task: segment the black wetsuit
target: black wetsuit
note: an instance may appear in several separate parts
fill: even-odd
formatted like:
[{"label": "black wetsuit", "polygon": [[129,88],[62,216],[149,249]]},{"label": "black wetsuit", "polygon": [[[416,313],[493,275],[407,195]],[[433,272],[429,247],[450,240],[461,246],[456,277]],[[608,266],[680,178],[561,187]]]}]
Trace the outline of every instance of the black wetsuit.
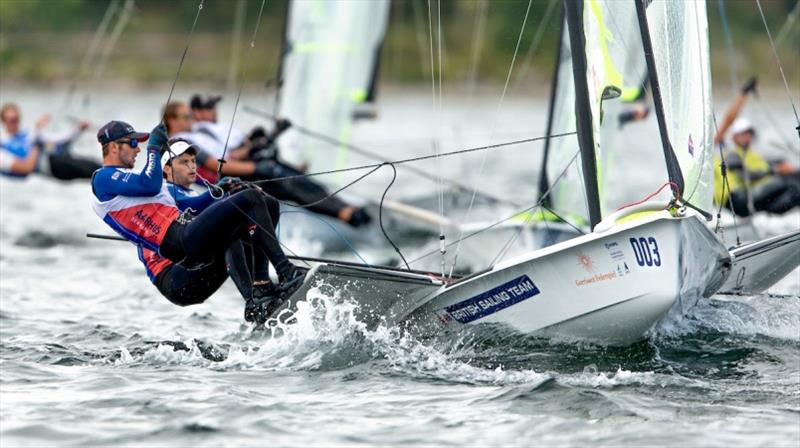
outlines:
[{"label": "black wetsuit", "polygon": [[[751,196],[754,211],[762,211],[774,214],[782,214],[796,207],[800,207],[800,172],[789,176],[773,175],[771,179],[748,190]],[[731,191],[729,208],[732,204],[732,211],[740,216],[747,216],[751,213],[748,204],[748,191],[744,189]]]},{"label": "black wetsuit", "polygon": [[91,159],[76,157],[65,151],[66,152],[51,154],[48,156],[50,169],[50,174],[55,178],[61,180],[90,179],[95,171],[101,168],[101,164]]},{"label": "black wetsuit", "polygon": [[159,273],[154,283],[161,294],[174,304],[182,306],[188,306],[202,303],[217,291],[226,280],[230,276],[239,291],[244,298],[253,298],[253,281],[268,281],[268,264],[265,258],[253,252],[251,244],[238,240],[233,242],[225,253],[224,257],[215,257],[212,262],[195,268],[188,268],[179,264],[171,264]]},{"label": "black wetsuit", "polygon": [[327,189],[318,183],[306,177],[302,177],[301,171],[275,160],[271,160],[271,174],[267,177],[250,176],[246,179],[250,181],[276,179],[287,177],[292,178],[276,181],[266,182],[259,184],[262,189],[270,195],[285,201],[290,201],[302,206],[313,204],[307,208],[313,212],[337,218],[340,211],[348,206],[345,202],[335,196],[329,197],[330,193]]}]

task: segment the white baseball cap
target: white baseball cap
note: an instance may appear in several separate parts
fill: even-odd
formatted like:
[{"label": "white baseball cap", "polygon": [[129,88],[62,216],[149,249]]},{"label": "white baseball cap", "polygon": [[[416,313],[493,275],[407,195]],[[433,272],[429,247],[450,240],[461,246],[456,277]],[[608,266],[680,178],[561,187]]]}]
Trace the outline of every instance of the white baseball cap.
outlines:
[{"label": "white baseball cap", "polygon": [[749,119],[745,117],[740,117],[735,120],[731,126],[730,130],[732,135],[734,135],[749,131],[755,133],[755,129]]},{"label": "white baseball cap", "polygon": [[182,139],[175,139],[170,142],[168,151],[165,151],[161,158],[161,163],[163,168],[172,158],[177,157],[188,151],[191,151],[191,154],[196,154],[196,149],[191,143],[186,140]]}]

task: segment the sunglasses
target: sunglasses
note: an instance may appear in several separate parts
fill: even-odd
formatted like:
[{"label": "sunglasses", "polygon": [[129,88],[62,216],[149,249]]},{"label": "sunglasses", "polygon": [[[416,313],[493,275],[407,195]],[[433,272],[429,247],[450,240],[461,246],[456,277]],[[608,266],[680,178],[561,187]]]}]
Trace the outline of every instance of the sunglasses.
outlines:
[{"label": "sunglasses", "polygon": [[129,139],[131,140],[117,140],[116,142],[119,144],[127,144],[133,148],[137,148],[138,146],[138,140],[134,139]]}]

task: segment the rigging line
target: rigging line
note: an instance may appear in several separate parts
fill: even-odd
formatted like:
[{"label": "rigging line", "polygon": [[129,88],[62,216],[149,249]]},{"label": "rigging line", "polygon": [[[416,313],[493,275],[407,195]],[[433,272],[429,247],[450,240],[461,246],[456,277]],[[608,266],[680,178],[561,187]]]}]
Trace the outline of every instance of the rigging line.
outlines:
[{"label": "rigging line", "polygon": [[[498,103],[494,118],[494,124],[491,126],[493,131],[496,127],[502,106],[505,98],[512,73],[529,15],[532,3],[532,0],[529,0],[526,11],[516,44],[503,89],[500,99]],[[463,222],[468,222],[473,208],[478,186],[478,182],[481,177],[486,161],[487,153],[483,153],[481,159],[478,172],[473,185],[473,193]],[[452,274],[457,264],[460,247],[461,246],[457,244],[452,265],[450,271],[450,278]],[[459,240],[463,235],[463,228],[459,235]],[[494,138],[490,135],[489,142]]]},{"label": "rigging line", "polygon": [[[437,139],[440,144],[443,138],[443,101],[442,97],[443,91],[442,84],[443,68],[442,45],[443,37],[441,19],[441,0],[437,0],[437,33],[438,55],[438,102],[437,125]],[[444,207],[444,188],[442,178],[443,169],[441,165],[441,158],[436,158],[438,180],[437,187],[439,198],[439,212],[440,216],[445,216]],[[446,264],[445,260],[446,250],[445,246],[446,238],[444,227],[444,223],[440,221],[440,232],[441,272],[443,278],[445,274]]]},{"label": "rigging line", "polygon": [[[350,241],[329,222],[319,217],[314,213],[300,210],[286,210],[279,213],[281,216],[285,214],[300,214],[316,220],[325,225],[343,242],[344,242],[351,252],[367,266],[371,266],[358,252]],[[280,234],[277,229],[280,225],[280,222],[276,228],[276,233]]]},{"label": "rigging line", "polygon": [[[95,84],[104,73],[111,54],[129,21],[134,5],[134,0],[126,0],[119,14],[118,19],[103,50],[100,55],[100,58],[96,66],[89,84]],[[87,90],[84,99],[84,103],[88,102],[89,95]]]},{"label": "rigging line", "polygon": [[94,59],[102,39],[105,35],[112,18],[118,9],[120,0],[112,0],[109,4],[94,35],[78,69],[76,75],[68,89],[63,108],[65,110],[69,109],[75,92],[81,79],[85,77],[86,73],[91,61]]},{"label": "rigging line", "polygon": [[[219,162],[217,172],[218,177],[221,176],[222,169],[225,162],[225,157],[227,150],[234,123],[245,81],[246,75],[246,65],[242,65],[242,73],[239,88],[234,106],[234,109],[231,118],[231,122],[228,130],[222,156],[218,159]],[[267,0],[262,0],[251,40],[249,44],[248,51],[252,51],[255,46],[255,42],[261,21],[262,16],[266,1]]]},{"label": "rigging line", "polygon": [[[546,200],[559,182],[563,179],[570,168],[576,161],[580,153],[580,147],[575,153],[555,180],[538,200],[536,206],[542,206],[546,201]],[[533,214],[529,214],[526,218],[523,223],[500,250],[490,263],[490,267],[495,265],[498,261],[504,257],[511,246],[518,238],[531,219],[533,218]],[[585,233],[579,229],[578,229],[581,234]],[[557,216],[563,220],[560,216],[556,215]],[[568,222],[565,219],[564,222]]]},{"label": "rigging line", "polygon": [[190,46],[200,13],[203,8],[205,0],[200,0],[196,14],[194,20],[187,38],[187,42],[180,59],[178,68],[169,93],[165,106],[169,104],[173,95],[183,65]]},{"label": "rigging line", "polygon": [[[547,26],[560,1],[556,0],[550,0],[547,8],[538,26],[535,34],[523,60],[512,90],[517,91],[526,77],[529,70],[532,65],[534,55],[536,54],[543,40]],[[562,39],[560,35],[558,39]]]},{"label": "rigging line", "polygon": [[779,69],[786,90],[787,96],[791,104],[796,121],[798,126],[797,131],[800,138],[800,117],[796,108],[794,100],[792,96],[784,70],[774,42],[762,8],[760,0],[755,0],[768,36],[771,48]]},{"label": "rigging line", "polygon": [[[566,174],[569,168],[575,161],[580,153],[579,149],[573,156],[567,166],[554,181],[550,187],[535,204],[520,210],[516,211],[512,214],[504,218],[448,244],[448,247],[455,245],[463,241],[492,229],[508,221],[517,217],[523,213],[529,212],[540,206],[544,200],[551,192],[553,188]],[[437,253],[439,249],[436,249],[420,256],[409,262],[411,264],[421,260],[429,256]]]},{"label": "rigging line", "polygon": [[[438,156],[439,152],[439,144],[441,137],[441,121],[440,104],[437,104],[436,83],[436,67],[434,63],[433,32],[431,0],[427,0],[429,29],[429,42],[432,92],[432,102],[433,110],[437,117],[438,124],[436,132],[438,134],[433,143],[433,149],[436,156],[437,176],[436,174],[437,203],[439,210],[439,214],[443,216],[443,193],[441,177],[441,163]],[[443,250],[444,232],[443,224],[440,222],[440,231],[439,238],[442,243],[441,249]],[[439,52],[439,75],[441,80],[441,52]],[[441,34],[439,34],[438,48],[441,49]],[[444,276],[444,263],[442,263],[441,275]],[[441,257],[444,258],[444,252]],[[441,32],[441,27],[438,31]]]},{"label": "rigging line", "polygon": [[575,131],[566,133],[556,134],[548,136],[542,136],[514,141],[476,147],[446,152],[436,155],[428,155],[390,161],[385,161],[381,163],[363,165],[317,172],[293,175],[276,178],[257,181],[252,183],[267,183],[302,177],[315,177],[325,175],[347,172],[363,170],[374,168],[386,164],[392,164],[392,165],[416,162],[433,159],[437,157],[444,157],[506,147],[543,140],[549,138],[558,138],[571,135],[576,135]]},{"label": "rigging line", "polygon": [[476,8],[475,17],[470,66],[466,82],[467,92],[469,96],[473,96],[477,82],[477,74],[480,63],[485,37],[485,26],[488,9],[488,0],[479,0]]},{"label": "rigging line", "polygon": [[[257,222],[256,222],[243,210],[233,202],[231,203],[237,210],[248,218],[257,227],[267,235],[274,239],[278,244],[295,257],[300,257],[286,245],[279,240],[276,235],[273,235]],[[209,193],[212,188],[221,189],[220,187],[210,182],[198,173],[197,172],[197,177],[203,181],[209,189]],[[259,188],[260,193],[271,199],[275,199]],[[218,200],[222,198],[210,193],[214,200]],[[310,267],[310,264],[301,259],[306,265]]]},{"label": "rigging line", "polygon": [[[733,203],[730,194],[731,189],[727,175],[727,165],[723,149],[723,145],[719,143],[718,148],[720,156],[720,161],[721,165],[720,167],[723,180],[723,189],[722,196],[726,188],[729,193],[728,198],[729,206],[733,216],[734,226],[734,230],[737,241],[737,246],[740,245],[740,239],[736,215],[733,211]],[[717,228],[715,231],[719,228],[719,223],[721,216],[721,209],[723,208],[724,200],[721,196],[717,217]],[[714,127],[715,135],[718,133],[718,125],[716,115],[712,109],[712,122]]]},{"label": "rigging line", "polygon": [[[345,147],[353,152],[382,163],[387,161],[383,155],[377,153],[363,148],[314,131],[292,122],[292,128],[297,131],[308,136],[333,145]],[[440,175],[431,173],[413,166],[407,166],[401,165],[402,168],[423,178],[437,183],[440,179]],[[506,203],[518,207],[520,204],[502,197],[485,192],[478,192],[483,197],[499,203]],[[441,177],[441,181],[450,186],[463,191],[471,191],[472,187],[452,179]],[[276,120],[276,116],[254,108],[250,106],[244,106],[245,111],[254,115]]]},{"label": "rigging line", "polygon": [[731,88],[735,95],[737,92],[739,85],[737,77],[738,72],[735,55],[733,38],[729,27],[725,5],[725,0],[717,0],[719,12],[725,40],[727,58],[730,65]]},{"label": "rigging line", "polygon": [[776,46],[779,48],[783,41],[790,33],[793,25],[797,18],[800,13],[800,0],[798,0],[792,10],[789,14],[784,24],[778,34],[775,40]]},{"label": "rigging line", "polygon": [[399,248],[389,236],[384,227],[382,217],[383,206],[385,198],[393,184],[395,183],[397,175],[397,171],[393,164],[389,163],[383,165],[388,165],[392,168],[393,176],[390,182],[387,186],[382,195],[381,200],[379,206],[379,225],[382,232],[385,238],[390,244],[394,249],[400,257],[406,266],[407,270],[411,271],[410,266],[406,259],[403,255]]}]

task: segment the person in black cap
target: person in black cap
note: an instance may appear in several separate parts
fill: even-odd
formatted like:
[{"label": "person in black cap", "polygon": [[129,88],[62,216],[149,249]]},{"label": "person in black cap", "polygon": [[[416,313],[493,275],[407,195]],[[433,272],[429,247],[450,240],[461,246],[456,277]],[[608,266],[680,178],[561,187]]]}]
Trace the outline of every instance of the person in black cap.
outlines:
[{"label": "person in black cap", "polygon": [[71,145],[88,126],[88,122],[80,121],[69,133],[60,135],[46,135],[41,131],[50,121],[50,115],[44,115],[37,120],[33,131],[22,129],[20,125],[21,115],[19,107],[12,103],[7,103],[0,108],[0,120],[3,124],[3,128],[0,134],[0,151],[2,158],[11,163],[3,163],[0,167],[0,173],[20,177],[24,177],[31,173],[36,172],[54,177],[60,180],[89,179],[94,171],[100,168],[100,164],[93,160],[74,156],[70,151]]},{"label": "person in black cap", "polygon": [[[163,177],[161,150],[166,149],[167,135],[163,123],[154,129],[152,135],[135,131],[128,123],[113,120],[101,128],[97,135],[103,154],[103,167],[95,173],[92,179],[95,212],[112,229],[136,245],[174,263],[184,266],[202,266],[224,257],[225,252],[233,245],[243,241],[252,242],[253,249],[270,261],[277,273],[281,285],[277,288],[276,295],[261,299],[260,304],[266,307],[274,301],[288,296],[302,284],[306,271],[292,264],[283,252],[275,235],[273,219],[268,211],[276,207],[275,201],[256,188],[246,189],[214,202],[190,220],[184,219]],[[139,174],[132,171],[137,156],[140,151],[139,143],[148,140],[147,161]]]}]

